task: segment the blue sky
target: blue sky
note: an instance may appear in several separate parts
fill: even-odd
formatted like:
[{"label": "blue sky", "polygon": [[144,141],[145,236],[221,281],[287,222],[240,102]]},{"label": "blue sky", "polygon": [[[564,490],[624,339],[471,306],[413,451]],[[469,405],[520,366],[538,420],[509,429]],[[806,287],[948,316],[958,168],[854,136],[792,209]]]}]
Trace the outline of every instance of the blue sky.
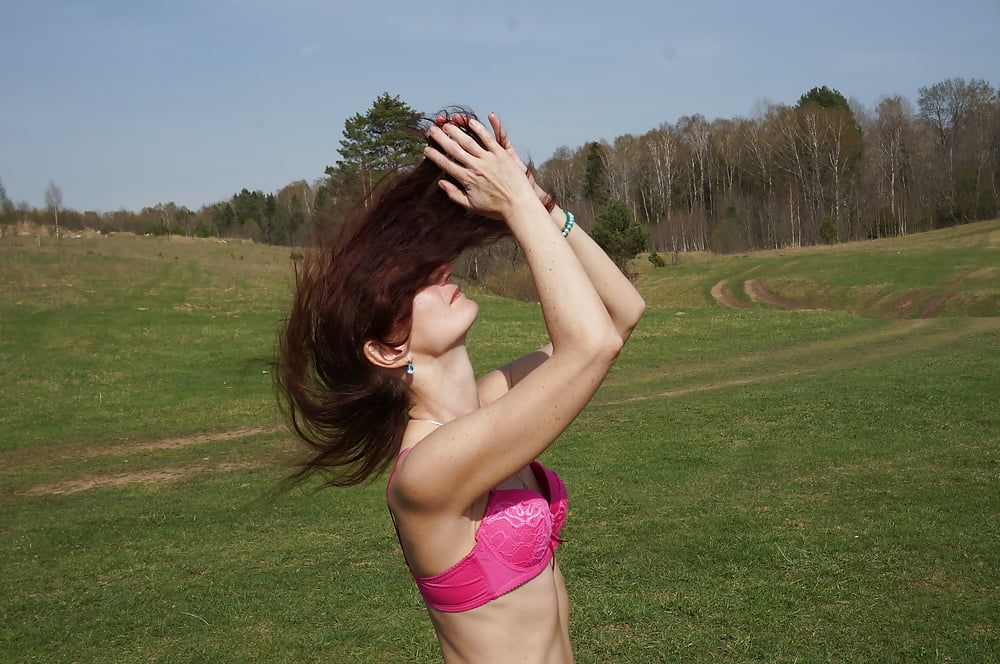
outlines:
[{"label": "blue sky", "polygon": [[541,164],[556,148],[643,131],[697,112],[709,118],[751,115],[758,99],[792,103],[813,85],[829,85],[871,107],[885,94],[901,94],[916,102],[918,88],[949,77],[984,78],[1000,86],[1000,0],[910,1],[766,2],[547,2],[339,2],[335,0],[230,0],[114,1],[0,0],[0,177],[10,198],[41,207],[50,178],[62,188],[64,205],[80,210],[134,209],[170,200],[193,208],[227,198],[243,187],[273,191],[296,179],[316,180],[336,158],[345,118],[366,110],[381,92],[390,92],[424,113],[455,103],[469,105],[482,117],[495,110],[504,121],[519,152]]}]

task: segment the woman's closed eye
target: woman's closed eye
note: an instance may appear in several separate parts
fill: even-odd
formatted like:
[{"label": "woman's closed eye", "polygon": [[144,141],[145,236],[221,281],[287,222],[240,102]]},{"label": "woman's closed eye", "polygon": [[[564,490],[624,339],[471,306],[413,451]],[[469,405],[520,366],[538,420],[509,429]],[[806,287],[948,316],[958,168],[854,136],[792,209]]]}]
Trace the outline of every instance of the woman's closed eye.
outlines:
[{"label": "woman's closed eye", "polygon": [[445,265],[440,267],[436,270],[432,279],[432,283],[444,284],[449,282],[453,273],[452,269],[450,265]]}]

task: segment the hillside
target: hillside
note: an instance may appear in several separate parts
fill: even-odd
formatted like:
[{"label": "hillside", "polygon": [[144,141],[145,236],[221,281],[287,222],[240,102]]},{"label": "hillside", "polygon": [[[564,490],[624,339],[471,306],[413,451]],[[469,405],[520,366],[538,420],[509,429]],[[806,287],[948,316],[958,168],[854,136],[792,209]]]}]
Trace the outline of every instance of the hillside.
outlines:
[{"label": "hillside", "polygon": [[775,307],[791,309],[812,308],[830,309],[886,318],[912,318],[955,315],[1000,316],[1000,219],[896,238],[809,247],[763,251],[727,256],[702,253],[679,255],[680,264],[655,269],[643,255],[634,262],[640,274],[636,285],[650,304],[664,306],[697,306],[715,303],[736,308]]}]

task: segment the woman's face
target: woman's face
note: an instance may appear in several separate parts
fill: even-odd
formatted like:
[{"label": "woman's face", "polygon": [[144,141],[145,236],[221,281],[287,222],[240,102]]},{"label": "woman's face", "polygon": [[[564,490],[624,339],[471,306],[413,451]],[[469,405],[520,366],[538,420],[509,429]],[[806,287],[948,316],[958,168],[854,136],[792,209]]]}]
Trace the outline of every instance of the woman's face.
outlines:
[{"label": "woman's face", "polygon": [[418,290],[414,296],[411,335],[411,351],[438,356],[458,344],[464,343],[466,335],[478,315],[478,304],[466,296],[452,280],[452,264],[446,264],[438,268],[432,275],[430,284]]}]

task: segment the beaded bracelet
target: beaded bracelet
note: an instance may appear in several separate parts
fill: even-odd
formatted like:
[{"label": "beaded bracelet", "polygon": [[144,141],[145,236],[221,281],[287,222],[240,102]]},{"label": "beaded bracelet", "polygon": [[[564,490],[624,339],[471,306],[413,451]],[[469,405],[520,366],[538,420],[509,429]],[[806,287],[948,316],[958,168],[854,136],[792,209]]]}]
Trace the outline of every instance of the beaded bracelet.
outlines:
[{"label": "beaded bracelet", "polygon": [[575,218],[573,213],[564,210],[566,217],[566,222],[564,226],[561,231],[562,236],[566,237],[572,228],[575,224]]}]

